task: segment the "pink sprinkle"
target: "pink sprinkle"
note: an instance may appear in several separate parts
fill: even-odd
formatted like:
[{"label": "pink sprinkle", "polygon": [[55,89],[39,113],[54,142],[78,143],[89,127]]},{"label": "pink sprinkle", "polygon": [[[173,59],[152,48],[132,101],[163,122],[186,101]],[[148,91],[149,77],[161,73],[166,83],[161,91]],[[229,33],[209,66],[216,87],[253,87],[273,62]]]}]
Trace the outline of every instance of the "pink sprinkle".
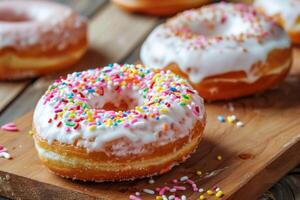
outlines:
[{"label": "pink sprinkle", "polygon": [[4,146],[0,145],[0,153],[3,152],[7,152],[7,150]]},{"label": "pink sprinkle", "polygon": [[14,123],[8,123],[2,126],[1,127],[2,130],[14,132],[19,131],[19,130]]},{"label": "pink sprinkle", "polygon": [[195,184],[193,180],[188,179],[186,182],[192,185],[193,184]]},{"label": "pink sprinkle", "polygon": [[164,195],[165,192],[170,190],[170,188],[166,186],[162,188],[161,188],[159,192],[159,195]]},{"label": "pink sprinkle", "polygon": [[124,126],[126,128],[128,128],[130,126],[127,122]]},{"label": "pink sprinkle", "polygon": [[178,197],[175,197],[175,200],[182,200]]},{"label": "pink sprinkle", "polygon": [[141,198],[137,197],[134,195],[130,195],[129,198],[131,200],[141,200]]},{"label": "pink sprinkle", "polygon": [[135,117],[131,122],[133,124],[138,121]]},{"label": "pink sprinkle", "polygon": [[182,186],[173,186],[174,189],[184,191],[186,190],[186,187]]},{"label": "pink sprinkle", "polygon": [[62,112],[64,110],[60,109],[58,109],[54,111],[55,113]]},{"label": "pink sprinkle", "polygon": [[178,183],[178,180],[177,179],[173,179],[172,182],[174,183]]}]

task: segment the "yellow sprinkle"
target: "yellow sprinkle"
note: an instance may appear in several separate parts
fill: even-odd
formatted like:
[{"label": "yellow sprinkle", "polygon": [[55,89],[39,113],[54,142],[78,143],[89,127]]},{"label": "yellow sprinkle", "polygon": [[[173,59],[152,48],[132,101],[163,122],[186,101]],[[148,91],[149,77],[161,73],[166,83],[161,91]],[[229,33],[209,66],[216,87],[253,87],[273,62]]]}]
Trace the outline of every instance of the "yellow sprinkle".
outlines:
[{"label": "yellow sprinkle", "polygon": [[221,161],[222,160],[222,156],[220,155],[218,155],[217,158],[217,160]]},{"label": "yellow sprinkle", "polygon": [[232,116],[227,116],[227,118],[226,118],[229,123],[233,123],[234,122],[234,118],[233,120]]},{"label": "yellow sprinkle", "polygon": [[145,111],[139,107],[136,107],[136,110],[141,113],[143,113]]},{"label": "yellow sprinkle", "polygon": [[180,101],[181,101],[188,104],[189,103],[192,101],[189,99],[181,98]]},{"label": "yellow sprinkle", "polygon": [[215,193],[211,190],[207,190],[207,194],[209,195],[213,195]]},{"label": "yellow sprinkle", "polygon": [[158,87],[157,90],[157,92],[160,92],[164,89],[162,87]]},{"label": "yellow sprinkle", "polygon": [[199,200],[205,200],[205,196],[204,195],[200,195]]},{"label": "yellow sprinkle", "polygon": [[165,114],[169,112],[169,110],[165,108],[161,108],[163,109],[160,109],[160,113],[161,113]]},{"label": "yellow sprinkle", "polygon": [[220,198],[225,194],[221,191],[221,190],[219,191],[214,195],[218,198]]},{"label": "yellow sprinkle", "polygon": [[93,126],[89,126],[88,130],[89,128],[89,131],[93,131],[96,130],[96,125],[91,125]]},{"label": "yellow sprinkle", "polygon": [[201,171],[197,171],[197,175],[201,176],[202,174],[202,172]]},{"label": "yellow sprinkle", "polygon": [[33,134],[35,133],[31,130],[27,133],[31,136],[35,135]]},{"label": "yellow sprinkle", "polygon": [[163,200],[162,196],[156,196],[156,200]]},{"label": "yellow sprinkle", "polygon": [[109,118],[106,122],[107,127],[108,126],[111,126],[112,124],[112,120],[110,119]]}]

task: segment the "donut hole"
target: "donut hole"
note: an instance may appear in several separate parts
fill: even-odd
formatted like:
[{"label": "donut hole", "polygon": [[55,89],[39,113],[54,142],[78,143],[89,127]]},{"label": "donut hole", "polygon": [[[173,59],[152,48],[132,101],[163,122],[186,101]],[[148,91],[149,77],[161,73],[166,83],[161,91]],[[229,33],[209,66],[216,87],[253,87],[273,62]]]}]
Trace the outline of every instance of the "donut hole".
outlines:
[{"label": "donut hole", "polygon": [[125,111],[133,109],[137,106],[141,105],[142,101],[140,98],[138,93],[134,91],[128,90],[127,92],[126,90],[119,93],[114,91],[105,91],[103,96],[95,97],[89,100],[88,104],[90,108],[95,109],[103,109],[109,111],[117,111],[115,112],[121,111]]},{"label": "donut hole", "polygon": [[184,19],[182,19],[179,23],[175,21],[176,22],[171,22],[171,26],[176,27],[178,27],[178,32],[185,33],[189,33],[196,36],[204,36],[208,38],[212,37],[237,35],[246,34],[252,29],[251,27],[251,23],[245,23],[245,20],[240,17],[226,17],[222,15],[213,15],[209,16],[197,16],[188,20]]}]

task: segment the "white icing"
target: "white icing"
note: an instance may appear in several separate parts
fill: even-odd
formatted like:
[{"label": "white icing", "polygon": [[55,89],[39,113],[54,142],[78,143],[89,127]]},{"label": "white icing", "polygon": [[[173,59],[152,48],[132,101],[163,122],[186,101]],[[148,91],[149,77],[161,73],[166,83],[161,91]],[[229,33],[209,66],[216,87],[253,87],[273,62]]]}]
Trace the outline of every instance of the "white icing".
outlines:
[{"label": "white icing", "polygon": [[[183,137],[187,136],[195,124],[199,120],[204,123],[205,114],[203,102],[202,98],[189,86],[181,86],[176,88],[181,93],[187,89],[193,90],[195,92],[192,96],[192,105],[198,105],[200,108],[200,113],[196,117],[190,105],[186,106],[180,106],[177,101],[171,102],[169,113],[161,114],[159,120],[148,117],[147,119],[141,118],[135,123],[126,128],[121,124],[117,126],[107,126],[104,124],[98,125],[95,131],[89,130],[88,122],[84,120],[80,122],[80,130],[71,129],[68,133],[65,128],[56,126],[57,123],[48,123],[48,119],[53,117],[55,110],[55,105],[57,102],[57,98],[62,98],[71,93],[70,87],[61,87],[59,90],[59,96],[44,104],[46,95],[41,98],[36,107],[33,119],[36,134],[43,139],[47,140],[50,145],[55,141],[65,144],[74,144],[77,140],[77,146],[83,147],[90,151],[101,151],[106,143],[118,139],[126,138],[131,143],[127,144],[125,140],[121,140],[113,145],[111,154],[122,156],[130,154],[137,154],[143,151],[144,145],[154,142],[158,145],[163,145],[171,142]],[[138,105],[142,106],[146,101],[140,88],[125,89],[120,93],[115,92],[114,87],[116,84],[108,81],[108,86],[105,88],[103,96],[91,94],[87,94],[89,108],[92,113],[94,109],[103,107],[106,103],[111,102],[118,106],[121,100],[130,100],[130,108]],[[68,76],[68,80],[71,82],[78,80],[76,72]],[[165,123],[169,125],[173,124],[174,128],[170,128],[164,132],[162,128]],[[159,95],[161,94],[153,89],[147,95]],[[67,110],[61,119],[64,120],[68,118],[69,113]],[[173,95],[167,95],[165,100],[169,102]],[[152,106],[152,110],[159,110],[161,106]],[[145,78],[145,84],[150,85],[151,81]],[[178,78],[176,83],[180,83],[185,80]],[[94,74],[93,70],[85,72]],[[64,104],[59,108],[64,109]],[[108,118],[110,114],[105,114]],[[165,87],[169,87],[167,84]]]},{"label": "white icing", "polygon": [[279,15],[283,18],[284,22],[284,26],[286,30],[287,30],[295,31],[299,30],[299,26],[294,30],[294,28],[297,23],[297,19],[299,18],[300,14],[300,1],[298,0],[255,0],[254,5],[256,7],[263,10],[266,14],[272,16]]},{"label": "white icing", "polygon": [[[252,9],[245,6],[239,5],[221,3],[208,6],[195,10],[186,11],[154,29],[142,46],[140,56],[143,63],[147,66],[157,68],[163,68],[175,62],[182,71],[188,74],[190,81],[197,84],[207,77],[235,71],[243,71],[247,73],[247,82],[254,82],[261,76],[250,71],[254,63],[261,62],[265,62],[270,51],[277,49],[282,49],[289,48],[291,44],[286,33],[279,27],[270,22],[263,15],[252,15]],[[192,36],[184,39],[176,34],[174,30],[179,30],[179,32],[186,32]],[[223,37],[220,41],[219,36]],[[243,39],[239,40],[240,36]]]}]

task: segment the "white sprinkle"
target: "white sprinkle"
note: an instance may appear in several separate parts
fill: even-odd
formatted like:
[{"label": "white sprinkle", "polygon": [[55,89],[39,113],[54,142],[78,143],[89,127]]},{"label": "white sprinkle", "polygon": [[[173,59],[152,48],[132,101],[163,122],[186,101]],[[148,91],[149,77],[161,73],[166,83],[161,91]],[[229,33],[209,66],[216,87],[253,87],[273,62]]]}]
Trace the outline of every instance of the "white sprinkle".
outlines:
[{"label": "white sprinkle", "polygon": [[236,121],[237,119],[236,115],[232,115],[230,116],[233,121]]},{"label": "white sprinkle", "polygon": [[180,178],[180,181],[184,182],[182,181],[186,181],[190,178],[188,176],[184,176]]},{"label": "white sprinkle", "polygon": [[143,193],[144,192],[148,194],[152,194],[152,195],[156,193],[152,190],[150,189],[143,189]]},{"label": "white sprinkle", "polygon": [[152,179],[151,178],[148,182],[150,183],[148,184],[154,184],[156,182]]},{"label": "white sprinkle", "polygon": [[239,120],[236,124],[237,127],[239,128],[244,126],[244,123],[240,121]]},{"label": "white sprinkle", "polygon": [[136,196],[140,196],[141,195],[140,192],[136,192],[135,194]]},{"label": "white sprinkle", "polygon": [[163,194],[162,199],[164,200],[168,200],[168,199],[165,194],[164,196]]},{"label": "white sprinkle", "polygon": [[204,190],[203,188],[199,188],[199,190],[197,190],[201,193],[205,191]]},{"label": "white sprinkle", "polygon": [[168,200],[174,200],[175,198],[175,196],[174,195],[170,195],[168,198]]},{"label": "white sprinkle", "polygon": [[1,152],[0,154],[0,158],[10,159],[11,157],[9,153],[5,152]]},{"label": "white sprinkle", "polygon": [[228,106],[229,111],[233,112],[235,109],[233,105],[233,103],[229,103]]},{"label": "white sprinkle", "polygon": [[181,200],[187,200],[186,196],[184,195],[182,195],[181,198]]},{"label": "white sprinkle", "polygon": [[218,186],[215,190],[216,192],[220,191],[220,188]]},{"label": "white sprinkle", "polygon": [[173,188],[168,191],[172,192],[176,192],[176,190],[177,189]]}]

